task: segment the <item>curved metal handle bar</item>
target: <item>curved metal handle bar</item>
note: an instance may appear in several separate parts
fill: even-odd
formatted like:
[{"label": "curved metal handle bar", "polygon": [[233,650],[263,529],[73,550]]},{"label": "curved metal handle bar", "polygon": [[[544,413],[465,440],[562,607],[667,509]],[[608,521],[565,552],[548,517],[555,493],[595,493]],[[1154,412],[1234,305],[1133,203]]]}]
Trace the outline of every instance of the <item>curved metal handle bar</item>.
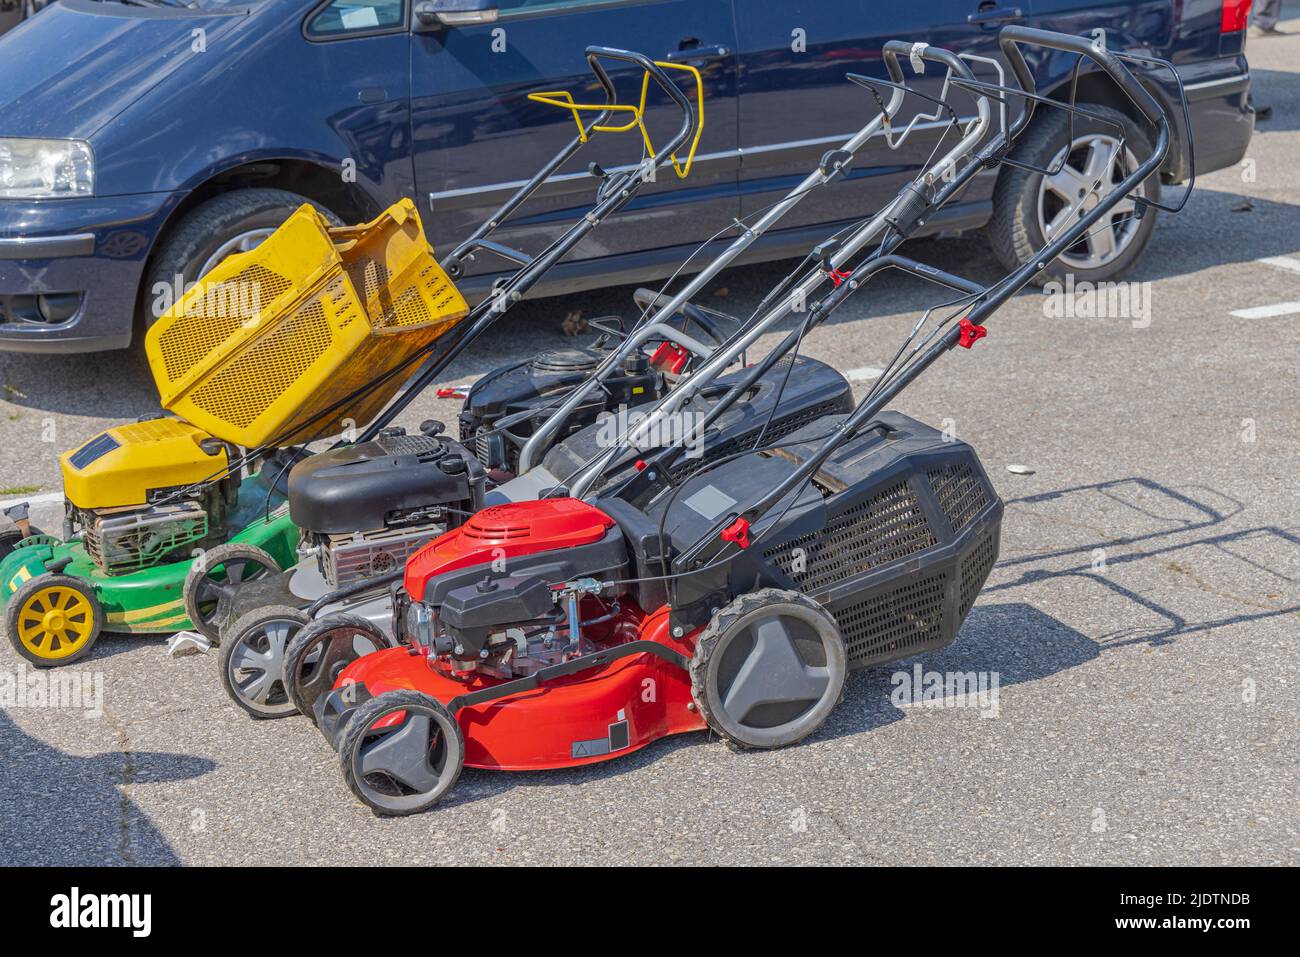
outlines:
[{"label": "curved metal handle bar", "polygon": [[882,56],[891,79],[896,83],[904,83],[904,76],[899,60],[900,55],[907,56],[913,64],[918,60],[938,63],[945,66],[948,70],[964,78],[974,78],[971,70],[962,60],[960,56],[942,48],[934,47],[922,42],[910,42],[898,40],[890,40],[882,48]]},{"label": "curved metal handle bar", "polygon": [[[694,77],[696,88],[696,101],[697,119],[694,135],[690,144],[685,164],[680,164],[675,151],[669,155],[675,172],[679,178],[684,179],[688,177],[701,140],[704,126],[704,87],[702,74],[698,68],[693,65],[668,61],[655,61],[656,65],[666,69],[673,69],[688,72]],[[645,93],[649,77],[643,81],[643,90],[642,99],[644,105]]]},{"label": "curved metal handle bar", "polygon": [[[1120,182],[1112,192],[1029,261],[986,291],[964,317],[969,324],[978,326],[1052,260],[1079,240],[1087,231],[1159,168],[1169,151],[1170,127],[1168,117],[1116,56],[1082,39],[1018,26],[1007,26],[1001,31],[1000,42],[1020,82],[1032,93],[1033,82],[1018,44],[1028,44],[1077,53],[1095,60],[1159,130],[1153,154]],[[957,346],[963,332],[955,323],[940,339],[925,350],[910,367],[864,399],[832,435],[787,478],[745,511],[744,517],[752,523],[784,499],[786,495],[814,475],[831,455],[870,421],[909,384],[943,354]],[[728,545],[720,539],[720,531],[735,517],[734,513],[721,521],[679,559],[684,562],[709,560]],[[1029,97],[1025,113],[1031,113],[1035,98]]]},{"label": "curved metal handle bar", "polygon": [[[613,173],[604,181],[592,209],[515,272],[495,286],[493,294],[473,308],[454,339],[449,342],[437,341],[440,350],[361,434],[359,441],[369,440],[392,421],[458,357],[460,353],[531,289],[537,281],[610,215],[625,207],[648,179],[641,166]],[[662,87],[683,112],[683,122],[655,166],[671,164],[677,151],[688,141],[698,117],[689,99],[659,65],[641,53],[594,45],[586,49],[586,60],[606,96],[607,107],[616,105],[616,90],[602,61],[609,60],[630,63],[642,69]],[[481,247],[484,240],[518,209],[571,158],[585,145],[586,139],[581,134],[568,143],[444,260],[444,267],[455,278],[452,267],[466,251]],[[607,109],[591,125],[607,125],[614,111]],[[412,359],[435,355],[433,344],[414,355]]]},{"label": "curved metal handle bar", "polygon": [[[898,137],[894,136],[887,121],[885,125],[885,140],[890,149],[897,150],[904,144],[918,124],[944,120],[944,108],[955,117],[955,113],[946,101],[954,73],[961,78],[974,79],[973,73],[960,56],[922,42],[909,42],[894,40],[886,43],[882,49],[882,56],[890,79],[889,83],[858,74],[846,74],[849,80],[861,86],[870,87],[873,83],[907,89],[899,56],[907,56],[917,74],[923,73],[925,60],[945,66],[944,80],[938,98],[914,90],[908,91],[933,103],[938,107],[933,114],[916,113]],[[916,69],[919,62],[921,69]]]},{"label": "curved metal handle bar", "polygon": [[[1019,25],[1009,25],[999,30],[998,43],[1024,92],[1036,93],[1036,84],[1021,47],[1027,45],[1076,54],[1092,61],[1121,89],[1153,127],[1168,126],[1168,119],[1152,96],[1133,76],[1116,55],[1097,42],[1082,38]],[[1035,102],[1031,99],[1026,102],[1026,109],[1013,125],[1011,133],[1012,141],[1028,125],[1034,112]]]},{"label": "curved metal handle bar", "polygon": [[[668,75],[659,63],[640,53],[601,46],[589,46],[586,51],[586,60],[606,91],[613,91],[613,85],[602,61],[610,60],[630,63],[644,70],[647,78],[643,81],[642,110],[649,78],[653,78],[683,112],[682,125],[663,150],[671,159],[692,137],[692,129],[703,122],[702,113],[698,116],[689,99]],[[699,84],[700,80],[698,71],[693,71]],[[699,88],[702,102],[702,84]]]},{"label": "curved metal handle bar", "polygon": [[[735,260],[801,201],[810,191],[839,175],[840,169],[827,170],[818,167],[733,242],[679,291],[671,297],[657,300],[641,321],[646,324],[668,320],[679,312],[727,266]],[[573,412],[600,383],[612,374],[637,344],[630,334],[592,373],[586,381],[575,388],[564,401],[534,432],[521,451],[519,469],[521,474],[534,466]],[[686,381],[705,383],[715,378],[753,342],[741,329],[715,351],[710,361]],[[884,127],[884,117],[896,115],[905,98],[903,91],[895,90],[884,114],[876,116],[843,144],[841,151],[854,154]]]},{"label": "curved metal handle bar", "polygon": [[[598,477],[624,446],[637,447],[653,434],[665,417],[674,413],[703,386],[722,373],[729,363],[726,350],[719,350],[701,369],[657,402],[621,440],[599,454],[572,479],[570,494],[577,499],[590,492]],[[817,268],[749,328],[738,332],[733,348],[734,353],[749,349],[766,332],[793,312],[799,303],[807,303],[827,278],[827,273]],[[989,127],[991,112],[987,96],[977,96],[977,117],[960,140],[942,159],[919,173],[914,182],[932,184],[942,178],[948,169],[954,169],[962,159],[974,153]],[[892,201],[867,223],[857,228],[845,239],[828,263],[832,270],[838,270],[876,238],[902,200],[900,195]],[[936,50],[935,55],[944,64],[952,54]],[[958,62],[962,76],[972,76],[968,66]],[[911,45],[895,41],[888,45],[910,50]]]},{"label": "curved metal handle bar", "polygon": [[[649,159],[657,159],[658,154],[644,120],[652,74],[648,71],[643,73],[640,96],[637,105],[608,102],[601,104],[579,104],[568,90],[537,92],[528,94],[528,100],[571,112],[580,140],[585,144],[593,132],[620,133],[639,128]],[[693,126],[694,131],[685,165],[679,162],[676,151],[670,151],[669,158],[678,177],[684,179],[688,177],[702,135],[704,124],[704,101],[703,80],[699,70],[694,66],[663,61],[653,61],[655,66],[687,72],[695,78],[696,100]],[[631,120],[621,125],[610,125],[609,119],[613,113],[631,113]],[[583,111],[600,111],[600,117],[587,126],[583,125],[581,115]]]},{"label": "curved metal handle bar", "polygon": [[950,73],[946,74],[943,86],[938,97],[931,96],[902,84],[850,72],[846,77],[849,81],[870,90],[875,94],[877,86],[900,90],[937,105],[933,114],[916,113],[901,133],[894,134],[889,124],[885,124],[884,137],[887,147],[891,150],[898,150],[903,146],[919,123],[943,122],[944,118],[944,109],[948,110],[950,126],[957,122],[956,111],[945,101],[952,78]]},{"label": "curved metal handle bar", "polygon": [[1169,61],[1165,59],[1130,53],[1116,53],[1112,55],[1120,59],[1155,65],[1167,69],[1173,77],[1177,90],[1187,138],[1187,167],[1190,172],[1189,178],[1180,201],[1176,204],[1167,205],[1149,200],[1144,201],[1153,207],[1169,213],[1179,213],[1185,206],[1194,188],[1196,179],[1196,168],[1193,131],[1188,100],[1182,78],[1175,66]]}]

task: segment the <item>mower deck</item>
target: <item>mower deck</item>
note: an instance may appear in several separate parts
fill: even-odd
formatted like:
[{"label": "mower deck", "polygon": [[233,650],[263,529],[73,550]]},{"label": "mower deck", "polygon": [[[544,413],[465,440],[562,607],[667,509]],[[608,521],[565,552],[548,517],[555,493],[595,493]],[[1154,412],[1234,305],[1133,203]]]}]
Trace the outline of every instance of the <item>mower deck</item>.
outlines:
[{"label": "mower deck", "polygon": [[[315,711],[318,727],[337,751],[348,722],[357,709],[379,695],[403,689],[423,692],[437,699],[455,715],[465,739],[465,766],[479,769],[513,771],[557,769],[601,762],[637,750],[667,735],[703,730],[706,726],[693,704],[688,671],[655,654],[643,653],[612,660],[609,664],[543,682],[539,686],[480,704],[456,706],[457,698],[489,692],[507,682],[481,676],[459,682],[431,667],[424,655],[404,646],[366,655],[348,667],[348,682],[318,700]],[[694,647],[669,635],[666,609],[646,618],[640,638],[659,643],[672,652],[689,659]]]}]

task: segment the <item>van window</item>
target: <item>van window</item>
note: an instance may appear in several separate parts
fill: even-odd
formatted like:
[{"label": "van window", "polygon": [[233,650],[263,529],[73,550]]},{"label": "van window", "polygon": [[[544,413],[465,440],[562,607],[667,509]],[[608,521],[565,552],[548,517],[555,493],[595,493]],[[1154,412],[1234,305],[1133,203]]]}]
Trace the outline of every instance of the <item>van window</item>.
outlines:
[{"label": "van window", "polygon": [[331,37],[366,33],[405,26],[405,0],[334,0],[316,14],[308,24],[307,35],[311,37]]}]

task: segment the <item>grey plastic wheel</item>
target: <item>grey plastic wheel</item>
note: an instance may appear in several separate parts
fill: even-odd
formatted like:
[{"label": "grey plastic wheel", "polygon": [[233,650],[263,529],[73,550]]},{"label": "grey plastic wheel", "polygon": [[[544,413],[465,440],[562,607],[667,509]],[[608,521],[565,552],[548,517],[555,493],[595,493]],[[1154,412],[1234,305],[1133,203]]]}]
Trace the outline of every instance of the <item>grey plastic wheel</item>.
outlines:
[{"label": "grey plastic wheel", "polygon": [[263,719],[286,717],[296,711],[285,690],[283,678],[284,657],[288,642],[307,622],[306,613],[290,606],[269,606],[248,613],[235,621],[222,644],[219,660],[221,681],[230,698],[254,718]]},{"label": "grey plastic wheel", "polygon": [[[418,691],[402,690],[384,693],[358,708],[344,730],[339,756],[345,781],[356,796],[379,815],[401,816],[422,812],[437,803],[456,782],[464,764],[464,739],[456,720],[439,701]],[[375,731],[375,724],[400,712],[402,718],[395,724]]]},{"label": "grey plastic wheel", "polygon": [[765,589],[738,598],[717,612],[707,628],[700,634],[690,667],[693,695],[702,715],[712,729],[740,747],[771,749],[799,742],[818,728],[841,698],[847,667],[847,653],[834,619],[820,604],[799,593],[775,589]]}]

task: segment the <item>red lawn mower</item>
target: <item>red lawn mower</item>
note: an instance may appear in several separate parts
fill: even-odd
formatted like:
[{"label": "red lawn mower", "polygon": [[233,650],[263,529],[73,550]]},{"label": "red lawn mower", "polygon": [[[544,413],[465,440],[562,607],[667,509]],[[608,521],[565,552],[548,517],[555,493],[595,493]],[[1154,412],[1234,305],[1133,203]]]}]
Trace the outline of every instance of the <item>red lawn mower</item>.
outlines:
[{"label": "red lawn mower", "polygon": [[[465,766],[501,770],[552,769],[608,760],[670,734],[708,728],[738,747],[770,749],[796,743],[816,731],[841,698],[847,672],[943,647],[953,640],[997,558],[1002,505],[972,447],[885,407],[916,377],[953,347],[969,348],[985,335],[984,321],[1044,266],[1100,228],[1114,228],[1115,205],[1133,195],[1138,217],[1166,207],[1142,196],[1140,186],[1160,169],[1170,148],[1170,119],[1123,62],[1169,65],[1113,53],[1091,40],[1015,26],[1002,30],[999,44],[1020,88],[977,81],[959,57],[924,45],[890,42],[882,50],[893,84],[902,84],[901,58],[942,61],[963,89],[1025,108],[952,174],[913,182],[882,212],[885,238],[865,256],[845,264],[833,244],[820,268],[836,282],[773,353],[747,370],[696,426],[702,430],[802,341],[803,335],[883,269],[901,269],[961,295],[926,312],[866,396],[851,412],[826,416],[774,441],[763,438],[684,474],[674,468],[688,442],[662,448],[651,441],[656,418],[676,411],[664,404],[540,499],[491,504],[410,557],[393,608],[403,645],[356,657],[350,646],[371,625],[345,615],[326,616],[310,626],[328,637],[312,661],[300,661],[286,674],[290,694],[339,752],[344,778],[356,796],[381,815],[404,815],[428,809],[448,792]],[[988,288],[896,254],[898,243],[982,169],[1015,160],[1011,148],[1036,108],[1084,109],[1038,98],[1022,46],[1077,56],[1108,76],[1156,132],[1155,147],[1109,193],[1021,267]],[[613,482],[600,481],[630,453],[636,466]]]}]

